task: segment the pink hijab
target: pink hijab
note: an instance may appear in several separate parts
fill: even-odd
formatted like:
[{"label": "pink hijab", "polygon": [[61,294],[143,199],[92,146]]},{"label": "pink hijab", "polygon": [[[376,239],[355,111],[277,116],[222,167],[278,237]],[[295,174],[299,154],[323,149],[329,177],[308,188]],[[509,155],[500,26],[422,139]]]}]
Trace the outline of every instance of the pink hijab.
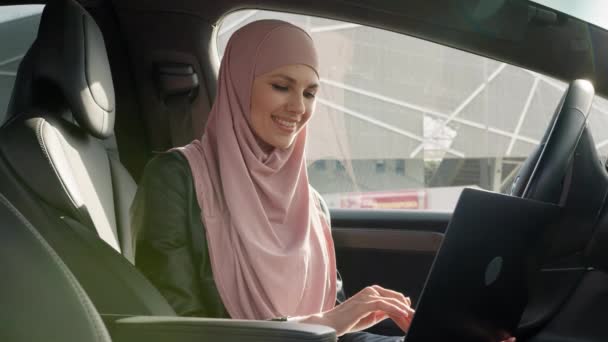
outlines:
[{"label": "pink hijab", "polygon": [[228,43],[221,65],[216,99],[210,114],[203,137],[179,149],[188,160],[194,179],[198,203],[202,210],[202,220],[205,225],[211,263],[215,282],[224,305],[232,318],[243,319],[266,319],[274,317],[303,315],[321,312],[334,307],[336,298],[336,269],[334,248],[329,225],[321,216],[317,200],[309,186],[305,162],[306,132],[305,127],[288,149],[276,148],[268,154],[260,147],[250,126],[250,97],[254,78],[284,65],[301,64],[308,65],[318,73],[318,59],[310,36],[300,28],[285,22],[274,20],[262,20],[247,25],[235,32]]}]

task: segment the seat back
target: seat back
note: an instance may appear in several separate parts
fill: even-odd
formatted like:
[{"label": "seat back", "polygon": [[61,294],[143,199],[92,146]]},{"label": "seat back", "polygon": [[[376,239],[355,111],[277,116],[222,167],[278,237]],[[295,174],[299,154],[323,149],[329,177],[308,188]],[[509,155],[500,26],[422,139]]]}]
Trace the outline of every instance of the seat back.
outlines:
[{"label": "seat back", "polygon": [[8,202],[4,196],[0,195],[0,269],[6,277],[0,283],[0,320],[1,324],[0,340],[13,342],[50,341],[110,342],[110,337],[99,315],[89,299],[72,274],[54,251],[24,217]]},{"label": "seat back", "polygon": [[8,111],[9,119],[0,132],[0,153],[20,178],[20,182],[45,203],[67,217],[79,222],[98,234],[101,239],[133,263],[134,257],[133,248],[134,244],[129,223],[129,207],[136,190],[136,183],[118,160],[106,151],[103,140],[112,137],[115,113],[114,91],[109,64],[101,31],[89,14],[75,2],[70,0],[59,0],[48,3],[43,12],[37,38],[21,63]]},{"label": "seat back", "polygon": [[39,233],[56,252],[74,275],[93,302],[98,311],[103,314],[130,315],[152,315],[175,316],[175,312],[154,286],[125,258],[114,249],[100,239],[96,232],[80,222],[63,214],[58,210],[40,199],[37,193],[21,184],[19,175],[0,157],[0,192],[29,220]]},{"label": "seat back", "polygon": [[73,0],[55,0],[46,4],[41,20],[38,36],[19,67],[16,84],[9,109],[10,117],[0,130],[0,191],[34,226],[76,277],[101,314],[144,315],[175,315],[174,311],[162,296],[133,265],[133,245],[129,225],[129,207],[136,189],[135,183],[123,166],[105,150],[103,141],[112,135],[114,116],[114,96],[109,66],[101,33],[94,20]]}]

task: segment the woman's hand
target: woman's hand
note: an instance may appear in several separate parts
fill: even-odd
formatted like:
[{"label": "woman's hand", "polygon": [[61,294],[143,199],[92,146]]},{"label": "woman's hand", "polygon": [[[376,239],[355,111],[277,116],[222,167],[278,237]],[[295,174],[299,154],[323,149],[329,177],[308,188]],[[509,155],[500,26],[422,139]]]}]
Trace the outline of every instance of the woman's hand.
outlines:
[{"label": "woman's hand", "polygon": [[336,330],[337,335],[340,336],[346,333],[360,331],[368,328],[387,318],[392,319],[405,333],[410,325],[414,314],[409,297],[405,297],[403,294],[374,285],[374,286],[367,287],[337,306],[332,309],[319,314],[308,316],[295,318],[294,320],[304,323],[317,324],[329,326]]},{"label": "woman's hand", "polygon": [[[333,328],[338,336],[353,332],[364,330],[376,324],[385,319],[390,318],[405,332],[408,330],[413,318],[415,312],[411,307],[411,300],[400,293],[376,285],[367,287],[334,308],[325,312],[309,316],[295,317],[292,320],[302,323],[325,325]],[[515,337],[508,337],[501,342],[516,342]]]}]

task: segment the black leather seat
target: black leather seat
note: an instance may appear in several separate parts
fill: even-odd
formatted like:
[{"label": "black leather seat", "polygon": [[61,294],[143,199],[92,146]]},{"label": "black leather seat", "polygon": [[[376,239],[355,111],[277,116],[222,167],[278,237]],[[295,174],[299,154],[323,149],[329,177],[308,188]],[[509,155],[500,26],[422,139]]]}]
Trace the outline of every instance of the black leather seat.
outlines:
[{"label": "black leather seat", "polygon": [[24,217],[19,214],[1,194],[0,196],[0,268],[6,277],[0,284],[0,319],[1,325],[0,340],[15,342],[50,341],[110,342],[110,338],[106,328],[91,302],[72,274],[52,249]]},{"label": "black leather seat", "polygon": [[[136,184],[123,166],[106,151],[102,140],[113,135],[114,109],[114,95],[110,70],[100,30],[89,14],[75,2],[70,0],[56,0],[46,4],[40,23],[38,36],[19,67],[17,80],[9,108],[10,119],[0,130],[0,190],[38,229],[41,234],[57,252],[75,275],[100,311],[107,314],[176,315],[160,293],[132,266],[133,253],[128,210],[136,189]],[[99,274],[108,275],[101,281]]]},{"label": "black leather seat", "polygon": [[103,140],[113,136],[115,109],[114,92],[110,68],[101,31],[91,16],[73,1],[50,1],[43,11],[37,38],[20,65],[15,86],[8,109],[9,122],[4,125],[0,143],[2,156],[19,175],[23,184],[43,201],[65,216],[91,228],[108,244],[132,262],[134,257],[128,210],[136,189],[136,183],[118,160],[107,152]]}]

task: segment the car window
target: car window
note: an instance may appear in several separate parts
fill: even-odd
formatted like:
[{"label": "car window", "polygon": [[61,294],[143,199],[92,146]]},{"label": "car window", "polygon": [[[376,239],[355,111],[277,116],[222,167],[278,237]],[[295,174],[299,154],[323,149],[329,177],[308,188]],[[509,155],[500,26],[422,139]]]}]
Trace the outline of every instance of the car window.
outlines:
[{"label": "car window", "polygon": [[[247,23],[261,19],[280,19],[296,24],[309,32],[316,44],[321,62],[321,89],[317,97],[317,108],[308,130],[307,162],[310,182],[333,208],[355,208],[452,210],[462,190],[468,186],[506,193],[520,165],[538,144],[567,84],[529,70],[410,36],[355,24],[308,16],[257,10],[242,10],[228,15],[221,21],[217,33],[217,45],[220,58],[231,34]],[[608,102],[596,96],[590,118],[590,125],[599,150],[605,156],[608,151]]]},{"label": "car window", "polygon": [[36,37],[41,13],[43,9],[43,5],[18,5],[16,6],[0,6],[0,114],[0,123],[4,121],[5,114],[12,91],[18,66],[22,58]]}]

